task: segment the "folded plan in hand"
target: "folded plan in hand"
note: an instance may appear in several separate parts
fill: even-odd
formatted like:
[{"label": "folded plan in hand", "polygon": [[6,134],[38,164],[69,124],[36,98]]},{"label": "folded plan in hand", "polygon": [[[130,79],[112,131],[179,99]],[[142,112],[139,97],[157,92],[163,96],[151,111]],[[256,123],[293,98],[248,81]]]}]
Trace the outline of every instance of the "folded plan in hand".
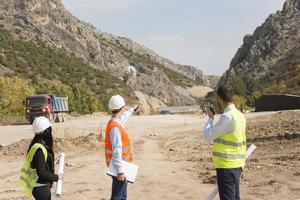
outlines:
[{"label": "folded plan in hand", "polygon": [[[133,183],[135,182],[137,175],[139,166],[136,165],[125,161],[121,161],[123,162],[124,174],[125,175],[128,182]],[[112,176],[117,177],[118,175],[117,171],[111,163],[107,172],[108,175]]]}]

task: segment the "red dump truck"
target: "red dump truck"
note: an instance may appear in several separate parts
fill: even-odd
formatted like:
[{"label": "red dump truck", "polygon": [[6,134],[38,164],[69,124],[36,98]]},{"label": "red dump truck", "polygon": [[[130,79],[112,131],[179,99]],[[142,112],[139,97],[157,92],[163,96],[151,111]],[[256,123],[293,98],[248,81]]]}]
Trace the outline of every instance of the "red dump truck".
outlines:
[{"label": "red dump truck", "polygon": [[24,103],[26,108],[26,118],[30,123],[31,124],[33,123],[34,119],[40,116],[44,116],[48,118],[51,122],[64,122],[65,120],[65,113],[69,112],[68,97],[57,97],[54,95],[38,95],[36,96],[31,96],[27,97]]}]

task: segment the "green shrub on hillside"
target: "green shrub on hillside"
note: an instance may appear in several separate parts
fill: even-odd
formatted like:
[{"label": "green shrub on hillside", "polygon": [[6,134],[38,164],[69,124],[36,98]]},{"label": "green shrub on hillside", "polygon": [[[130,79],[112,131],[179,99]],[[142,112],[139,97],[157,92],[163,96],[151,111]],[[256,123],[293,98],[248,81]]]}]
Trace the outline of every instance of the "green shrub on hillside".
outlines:
[{"label": "green shrub on hillside", "polygon": [[60,83],[44,83],[37,86],[36,87],[36,93],[39,94],[55,94],[56,96],[63,97],[68,97],[69,103],[69,109],[71,113],[86,114],[92,113],[100,110],[101,103],[100,102],[96,95],[91,91],[87,84],[84,83],[76,84],[72,86],[71,87]]},{"label": "green shrub on hillside", "polygon": [[71,109],[78,112],[79,113],[85,114],[92,113],[96,111],[99,111],[100,107],[100,103],[93,93],[89,88],[87,84],[83,83],[81,84],[75,84],[72,88],[74,96],[74,99],[71,106]]},{"label": "green shrub on hillside", "polygon": [[246,105],[249,107],[255,107],[256,102],[262,94],[262,92],[260,91],[256,91],[252,92],[249,96],[248,94],[245,98],[246,98]]},{"label": "green shrub on hillside", "polygon": [[262,87],[258,80],[250,76],[246,75],[242,77],[234,77],[228,80],[227,83],[228,84],[232,86],[234,90],[234,94],[246,100],[246,101],[245,105],[248,107],[255,107],[256,99],[257,101],[258,97],[262,95]]},{"label": "green shrub on hillside", "polygon": [[24,107],[23,102],[27,96],[33,95],[34,93],[34,88],[29,85],[27,81],[18,77],[7,78],[1,77],[0,78],[0,119],[4,118],[8,116],[24,116]]},{"label": "green shrub on hillside", "polygon": [[235,95],[233,99],[234,105],[235,103],[236,108],[243,112],[249,109],[248,105],[247,107],[247,102],[246,98],[245,98],[242,96]]},{"label": "green shrub on hillside", "polygon": [[291,63],[287,66],[285,71],[280,73],[276,78],[272,78],[274,79],[268,83],[264,89],[264,92],[268,94],[289,94],[300,95],[300,59],[298,58],[299,62]]},{"label": "green shrub on hillside", "polygon": [[86,114],[92,113],[100,110],[100,103],[97,97],[89,88],[85,83],[79,84],[75,84],[72,88],[68,86],[58,83],[44,83],[37,85],[33,86],[25,80],[21,78],[17,77],[0,77],[0,119],[5,119],[12,116],[19,117],[24,117],[24,107],[23,102],[27,96],[39,94],[54,94],[58,96],[65,97],[69,97],[69,107],[71,113]]},{"label": "green shrub on hillside", "polygon": [[[114,94],[120,94],[126,97],[128,102],[132,102],[137,101],[132,89],[115,77],[106,72],[95,69],[90,66],[83,60],[67,54],[62,49],[55,49],[48,46],[43,42],[38,40],[34,41],[15,40],[7,30],[0,29],[0,49],[2,53],[0,57],[0,64],[13,70],[14,74],[31,81],[32,85],[36,88],[37,92],[43,92],[52,91],[56,92],[58,90],[51,86],[50,89],[44,86],[51,82],[57,82],[62,84],[69,89],[65,88],[65,92],[70,95],[71,102],[75,102],[76,107],[70,104],[72,111],[82,114],[100,110],[107,110],[107,103],[110,96]],[[88,95],[88,97],[84,99],[81,95]],[[60,86],[58,83],[58,89]]]}]

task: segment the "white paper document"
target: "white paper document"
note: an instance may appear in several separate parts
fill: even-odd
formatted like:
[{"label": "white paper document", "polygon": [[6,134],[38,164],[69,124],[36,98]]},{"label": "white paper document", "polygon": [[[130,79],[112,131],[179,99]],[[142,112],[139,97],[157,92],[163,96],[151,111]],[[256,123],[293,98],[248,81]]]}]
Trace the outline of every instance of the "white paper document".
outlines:
[{"label": "white paper document", "polygon": [[[139,167],[140,166],[124,161],[122,161],[122,163],[124,170],[124,175],[126,176],[126,180],[131,183],[134,183],[136,179]],[[108,175],[116,177],[118,176],[117,170],[114,167],[114,165],[110,164],[109,168],[107,172]]]},{"label": "white paper document", "polygon": [[[65,153],[61,153],[59,160],[58,169],[58,174],[63,174],[64,169],[65,157]],[[61,197],[62,193],[62,186],[63,182],[62,180],[58,180],[56,187],[55,196],[59,198]]]}]

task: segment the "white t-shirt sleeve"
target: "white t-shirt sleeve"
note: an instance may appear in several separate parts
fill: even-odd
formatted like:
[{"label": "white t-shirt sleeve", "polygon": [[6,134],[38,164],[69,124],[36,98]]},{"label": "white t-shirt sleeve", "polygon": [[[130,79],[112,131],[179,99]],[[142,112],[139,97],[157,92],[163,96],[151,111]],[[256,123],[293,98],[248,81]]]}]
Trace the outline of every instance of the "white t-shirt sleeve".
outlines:
[{"label": "white t-shirt sleeve", "polygon": [[111,164],[113,164],[118,173],[124,173],[124,172],[122,164],[122,142],[121,133],[119,129],[120,128],[114,127],[111,130],[110,135],[110,139],[112,146],[112,155]]},{"label": "white t-shirt sleeve", "polygon": [[210,142],[224,134],[229,133],[233,131],[233,126],[232,117],[231,115],[226,113],[226,114],[221,115],[221,116],[218,122],[214,125],[213,124],[213,119],[211,118],[209,118],[205,126],[204,130],[204,134],[205,140]]},{"label": "white t-shirt sleeve", "polygon": [[131,117],[134,112],[134,108],[130,108],[130,109],[122,113],[121,120],[120,118],[120,123],[124,126],[127,122],[130,117]]}]

